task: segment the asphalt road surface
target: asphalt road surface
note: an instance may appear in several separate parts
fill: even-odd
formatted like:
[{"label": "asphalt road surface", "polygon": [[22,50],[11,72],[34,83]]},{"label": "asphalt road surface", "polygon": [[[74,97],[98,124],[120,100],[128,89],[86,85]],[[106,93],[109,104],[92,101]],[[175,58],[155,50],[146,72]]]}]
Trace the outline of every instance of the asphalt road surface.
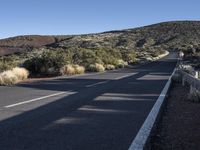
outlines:
[{"label": "asphalt road surface", "polygon": [[146,118],[161,92],[174,69],[176,64],[176,54],[173,53],[163,59],[146,65],[101,73],[89,74],[66,78],[61,78],[50,80],[39,81],[31,83],[25,83],[10,87],[0,86],[0,150],[127,150]]}]

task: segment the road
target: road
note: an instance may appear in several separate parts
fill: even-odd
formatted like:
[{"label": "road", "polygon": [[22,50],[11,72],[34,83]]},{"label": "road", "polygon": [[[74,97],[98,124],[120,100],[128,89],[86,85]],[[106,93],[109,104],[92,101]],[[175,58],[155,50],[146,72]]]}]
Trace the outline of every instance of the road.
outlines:
[{"label": "road", "polygon": [[170,55],[158,61],[145,65],[102,73],[90,74],[65,78],[61,78],[20,84],[16,86],[5,87],[3,86],[0,87],[0,149],[3,150],[127,150],[153,106],[173,71],[176,64],[176,54],[171,53]]}]

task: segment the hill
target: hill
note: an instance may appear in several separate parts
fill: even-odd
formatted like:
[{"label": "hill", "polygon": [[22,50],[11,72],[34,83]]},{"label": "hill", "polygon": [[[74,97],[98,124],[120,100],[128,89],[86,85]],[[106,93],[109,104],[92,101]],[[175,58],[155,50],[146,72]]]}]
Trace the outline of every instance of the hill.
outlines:
[{"label": "hill", "polygon": [[133,49],[136,51],[139,51],[144,48],[149,49],[153,48],[156,49],[163,48],[168,50],[172,50],[177,48],[184,47],[191,45],[199,46],[200,40],[200,21],[181,21],[177,22],[167,22],[161,23],[139,28],[122,30],[105,32],[103,33],[82,35],[62,36],[39,36],[35,35],[25,36],[21,36],[0,40],[0,54],[3,55],[7,53],[17,52],[29,49],[38,48],[43,46],[57,48],[69,48],[76,47],[93,49],[95,48],[110,47],[114,48]]},{"label": "hill", "polygon": [[[104,67],[109,66],[109,68],[117,67],[119,66],[119,62],[123,64],[129,63],[130,64],[154,60],[154,58],[163,53],[165,50],[170,51],[175,51],[182,50],[188,53],[200,53],[200,21],[179,21],[175,22],[166,22],[143,27],[131,29],[119,30],[93,34],[76,35],[50,36],[31,35],[27,36],[19,36],[0,40],[0,55],[5,57],[0,57],[1,60],[0,71],[6,70],[12,66],[20,65],[21,66],[26,66],[30,71],[39,73],[48,71],[49,69],[58,71],[64,64],[77,64],[83,66],[88,70],[91,70],[91,65],[94,67],[96,63],[104,65]],[[195,58],[198,60],[199,56]]]}]

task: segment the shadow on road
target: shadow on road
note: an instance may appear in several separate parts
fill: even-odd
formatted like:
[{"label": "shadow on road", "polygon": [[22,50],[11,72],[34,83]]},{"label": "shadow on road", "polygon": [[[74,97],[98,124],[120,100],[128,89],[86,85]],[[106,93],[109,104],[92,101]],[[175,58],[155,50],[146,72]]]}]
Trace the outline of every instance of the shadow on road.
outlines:
[{"label": "shadow on road", "polygon": [[[107,83],[91,87],[85,88],[85,84],[90,84],[105,80],[77,79],[60,79],[49,81],[43,81],[32,84],[22,84],[18,86],[23,87],[41,89],[43,90],[76,91],[77,93],[63,98],[32,110],[28,111],[16,116],[0,121],[0,150],[23,150],[27,149],[32,150],[84,150],[108,150],[119,150],[127,149],[155,102],[167,80],[166,76],[168,77],[172,71],[173,65],[175,65],[168,62],[159,62],[164,63],[166,68],[143,67],[138,69],[138,73],[130,77],[118,80],[111,80]],[[160,76],[160,79],[146,79],[145,76],[150,74]]]}]

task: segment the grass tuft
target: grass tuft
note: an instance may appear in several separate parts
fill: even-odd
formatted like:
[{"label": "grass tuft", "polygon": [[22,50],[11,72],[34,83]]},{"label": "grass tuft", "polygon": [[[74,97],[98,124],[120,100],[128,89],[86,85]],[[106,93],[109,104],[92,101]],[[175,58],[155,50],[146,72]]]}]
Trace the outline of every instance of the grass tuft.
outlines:
[{"label": "grass tuft", "polygon": [[82,66],[77,65],[73,65],[73,66],[75,70],[75,74],[84,74],[85,72],[85,68]]},{"label": "grass tuft", "polygon": [[75,65],[67,64],[69,65],[66,65],[60,69],[61,76],[62,75],[68,75],[83,74],[85,72],[85,68],[83,66]]},{"label": "grass tuft", "polygon": [[115,66],[110,64],[109,64],[105,66],[106,70],[114,70],[115,68]]},{"label": "grass tuft", "polygon": [[12,85],[17,83],[23,80],[28,78],[29,73],[26,69],[22,68],[19,68],[17,67],[11,70],[5,71],[1,73],[0,74],[0,85]]},{"label": "grass tuft", "polygon": [[117,60],[117,65],[115,65],[119,68],[123,68],[127,66],[128,64],[128,63],[121,59]]},{"label": "grass tuft", "polygon": [[12,71],[16,76],[17,76],[18,80],[23,80],[28,78],[29,74],[28,70],[24,68],[23,68],[15,67],[17,68],[13,68]]},{"label": "grass tuft", "polygon": [[94,72],[101,72],[105,71],[105,69],[103,65],[101,64],[96,63],[94,64],[89,65],[89,66],[88,70]]}]

